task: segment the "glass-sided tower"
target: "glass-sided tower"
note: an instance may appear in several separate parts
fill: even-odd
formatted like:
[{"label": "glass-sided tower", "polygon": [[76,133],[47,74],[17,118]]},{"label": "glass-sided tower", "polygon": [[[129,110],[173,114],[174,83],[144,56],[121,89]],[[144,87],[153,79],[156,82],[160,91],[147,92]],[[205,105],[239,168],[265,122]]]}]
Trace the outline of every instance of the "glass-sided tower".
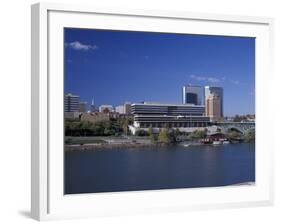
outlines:
[{"label": "glass-sided tower", "polygon": [[185,104],[203,105],[204,103],[202,99],[203,99],[203,90],[201,86],[191,85],[187,85],[182,88],[182,103]]},{"label": "glass-sided tower", "polygon": [[221,87],[217,87],[205,86],[204,91],[204,104],[206,104],[206,100],[208,99],[210,95],[215,95],[219,97],[221,102],[220,101],[221,113],[222,118],[223,116],[223,88]]}]

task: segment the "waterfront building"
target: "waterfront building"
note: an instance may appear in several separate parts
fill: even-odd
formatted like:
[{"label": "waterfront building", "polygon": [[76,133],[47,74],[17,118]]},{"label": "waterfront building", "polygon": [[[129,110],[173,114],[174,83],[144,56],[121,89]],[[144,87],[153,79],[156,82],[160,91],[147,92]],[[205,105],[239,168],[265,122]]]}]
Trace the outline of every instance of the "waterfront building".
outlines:
[{"label": "waterfront building", "polygon": [[198,128],[203,128],[209,126],[210,118],[207,116],[205,116],[205,105],[177,104],[167,104],[145,103],[140,103],[138,104],[132,104],[132,113],[134,116],[134,122],[132,127],[130,128],[133,133],[138,129],[144,129],[153,128],[157,131],[161,128],[179,128],[180,131],[190,132]]},{"label": "waterfront building", "polygon": [[82,112],[83,113],[87,111],[87,102],[80,102],[79,105],[79,112]]},{"label": "waterfront building", "polygon": [[220,114],[222,118],[224,114],[223,111],[223,88],[221,87],[217,87],[205,86],[204,91],[204,102],[206,106],[206,102],[210,95],[215,95],[219,97],[220,99],[220,104],[221,110]]},{"label": "waterfront building", "polygon": [[191,85],[190,84],[185,86],[182,89],[182,103],[185,104],[189,104],[200,105],[204,104],[203,101],[203,90],[201,86]]},{"label": "waterfront building", "polygon": [[125,114],[125,107],[122,105],[117,106],[115,107],[115,111],[120,114]]},{"label": "waterfront building", "polygon": [[106,113],[113,112],[113,106],[111,105],[101,105],[99,108],[99,112]]},{"label": "waterfront building", "polygon": [[210,94],[206,100],[206,106],[205,104],[206,112],[206,116],[209,116],[212,122],[213,121],[218,121],[222,116],[221,111],[222,113],[221,106],[221,97],[216,94]]},{"label": "waterfront building", "polygon": [[64,95],[64,112],[79,112],[80,107],[79,106],[80,100],[80,96],[71,94],[71,93]]},{"label": "waterfront building", "polygon": [[131,114],[131,103],[129,102],[125,102],[124,105],[124,113],[128,115]]}]

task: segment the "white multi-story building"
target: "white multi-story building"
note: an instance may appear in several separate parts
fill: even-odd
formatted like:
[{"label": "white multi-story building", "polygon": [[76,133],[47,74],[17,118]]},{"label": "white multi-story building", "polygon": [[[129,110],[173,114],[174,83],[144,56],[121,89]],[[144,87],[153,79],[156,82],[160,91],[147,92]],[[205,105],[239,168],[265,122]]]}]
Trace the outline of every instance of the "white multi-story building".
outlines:
[{"label": "white multi-story building", "polygon": [[208,116],[205,116],[205,105],[177,104],[140,103],[138,103],[140,104],[132,104],[132,113],[134,116],[134,123],[130,128],[133,133],[139,129],[145,129],[152,128],[156,130],[163,128],[178,128],[180,131],[189,132],[199,128],[204,128],[209,125],[210,119]]},{"label": "white multi-story building", "polygon": [[124,114],[125,112],[125,107],[122,105],[117,106],[115,108],[115,112],[116,112],[120,114]]},{"label": "white multi-story building", "polygon": [[111,105],[101,105],[99,108],[99,112],[104,112],[102,113],[107,112],[113,112],[114,110],[113,111],[113,106]]}]

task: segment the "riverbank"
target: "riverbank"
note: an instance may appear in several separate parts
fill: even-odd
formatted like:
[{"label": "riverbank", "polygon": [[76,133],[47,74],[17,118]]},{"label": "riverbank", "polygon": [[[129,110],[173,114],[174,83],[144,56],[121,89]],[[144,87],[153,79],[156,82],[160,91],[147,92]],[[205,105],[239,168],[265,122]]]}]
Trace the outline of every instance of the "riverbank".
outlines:
[{"label": "riverbank", "polygon": [[[149,149],[157,147],[158,148],[166,148],[175,146],[179,146],[184,147],[187,149],[194,146],[196,147],[205,146],[209,146],[218,147],[219,145],[208,144],[204,144],[199,142],[177,143],[163,144],[163,143],[139,142],[117,142],[113,143],[96,143],[76,144],[66,144],[64,147],[65,151],[83,151],[98,150],[117,149],[115,150],[122,149],[134,149],[145,148]],[[220,144],[221,146],[225,144]],[[238,144],[240,143],[236,143],[234,144]]]},{"label": "riverbank", "polygon": [[130,149],[139,148],[149,148],[154,146],[156,146],[152,144],[140,143],[100,143],[89,143],[87,144],[79,144],[81,145],[76,144],[70,145],[72,144],[65,145],[65,151],[86,151],[90,150],[107,149],[122,149],[126,148]]}]

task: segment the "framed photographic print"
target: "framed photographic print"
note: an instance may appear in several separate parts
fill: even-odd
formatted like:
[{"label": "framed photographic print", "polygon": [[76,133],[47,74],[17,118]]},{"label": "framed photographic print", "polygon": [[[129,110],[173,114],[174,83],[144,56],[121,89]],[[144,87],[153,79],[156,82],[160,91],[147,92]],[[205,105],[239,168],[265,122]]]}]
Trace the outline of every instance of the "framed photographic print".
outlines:
[{"label": "framed photographic print", "polygon": [[273,172],[272,157],[273,147],[269,131],[271,122],[270,112],[273,102],[269,99],[272,73],[272,32],[273,20],[268,18],[160,11],[98,9],[94,7],[40,3],[32,6],[32,204],[32,217],[39,220],[158,212],[181,211],[196,209],[269,205],[273,203]]}]

